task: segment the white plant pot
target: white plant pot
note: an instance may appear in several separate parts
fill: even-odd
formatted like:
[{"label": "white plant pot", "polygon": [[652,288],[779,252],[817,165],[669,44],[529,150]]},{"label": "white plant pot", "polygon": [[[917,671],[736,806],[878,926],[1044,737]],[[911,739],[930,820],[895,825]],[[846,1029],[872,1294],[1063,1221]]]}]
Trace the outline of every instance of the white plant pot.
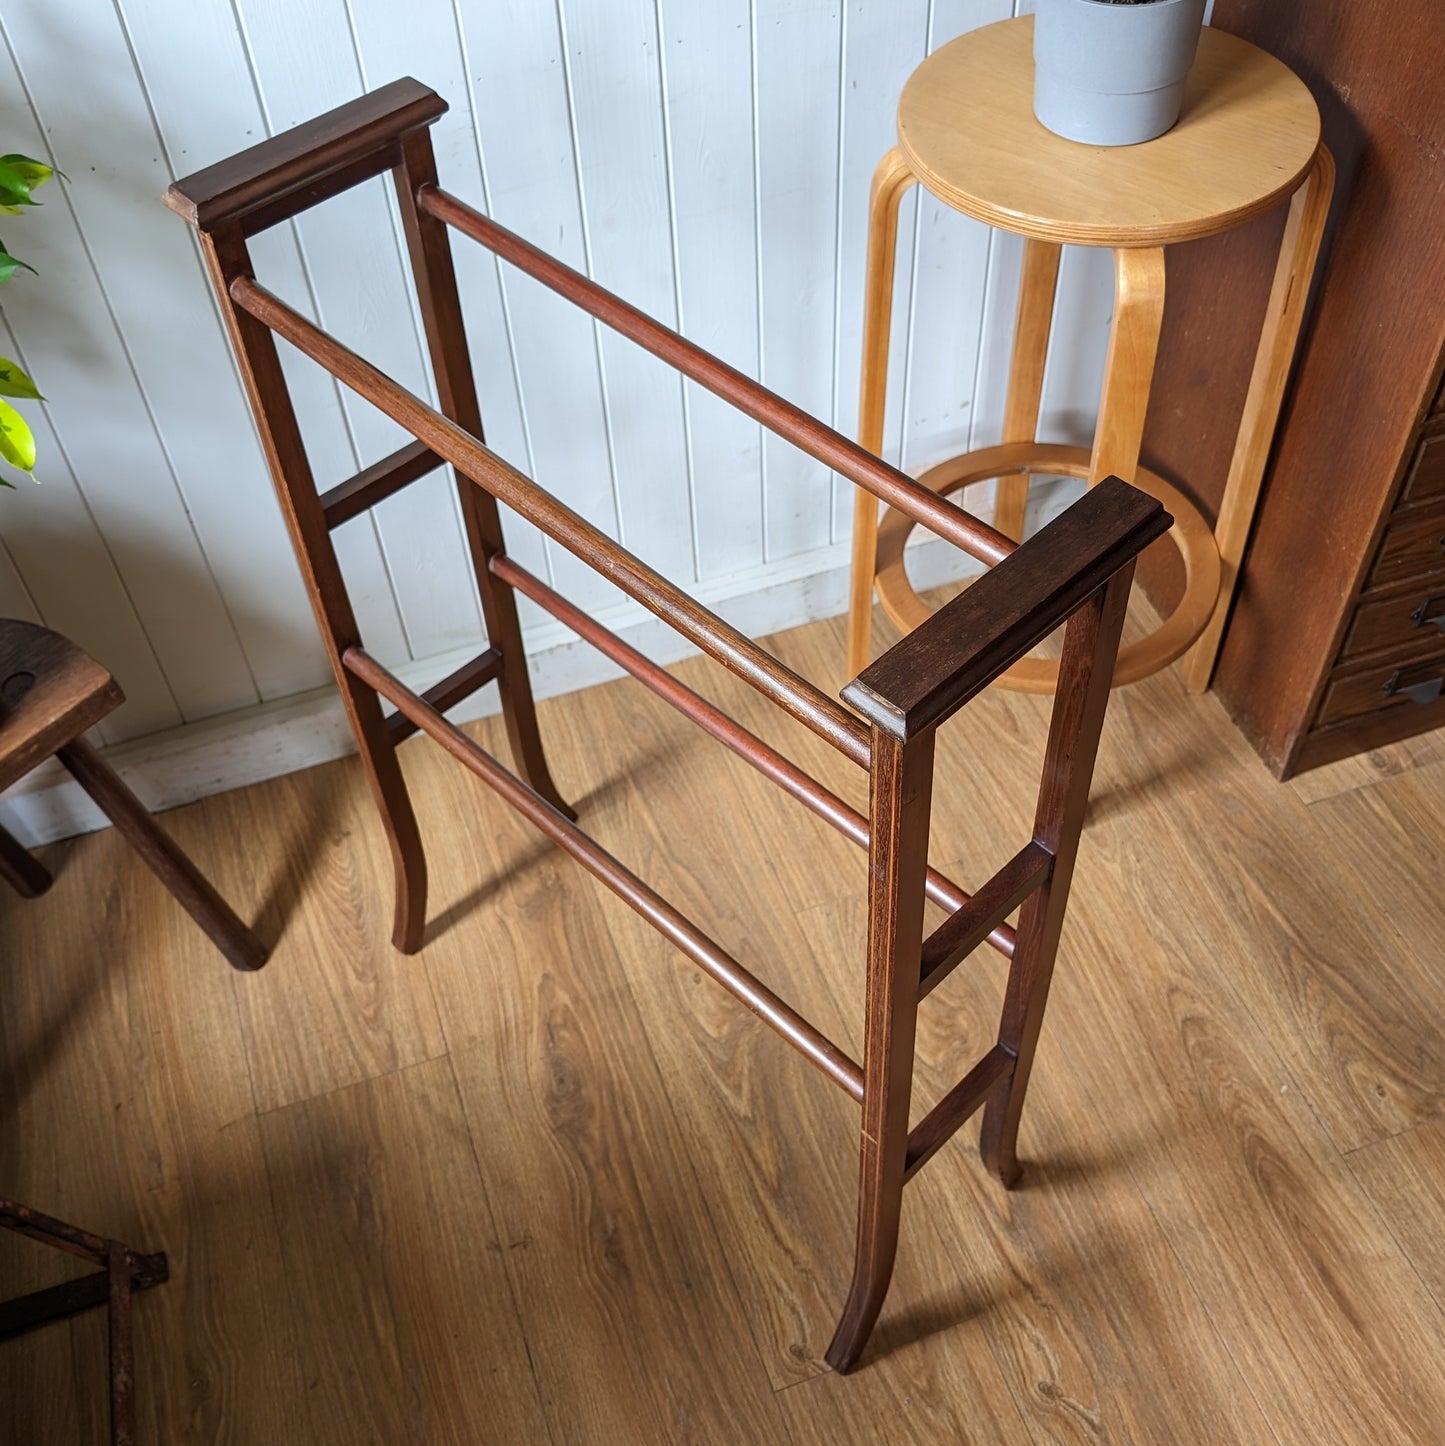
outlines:
[{"label": "white plant pot", "polygon": [[1033,46],[1035,63],[1034,114],[1045,127],[1068,139],[1096,146],[1123,146],[1149,140],[1169,130],[1179,117],[1186,77],[1195,57],[1206,0],[1151,0],[1147,3],[1109,3],[1105,0],[1037,0]]}]

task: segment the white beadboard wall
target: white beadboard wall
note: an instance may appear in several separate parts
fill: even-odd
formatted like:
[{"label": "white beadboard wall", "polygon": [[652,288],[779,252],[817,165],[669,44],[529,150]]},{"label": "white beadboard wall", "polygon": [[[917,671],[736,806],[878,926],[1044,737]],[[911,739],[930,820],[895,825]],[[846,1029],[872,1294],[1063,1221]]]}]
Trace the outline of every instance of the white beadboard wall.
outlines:
[{"label": "white beadboard wall", "polygon": [[[868,178],[893,138],[893,112],[903,80],[931,48],[1029,5],[1010,0],[224,0],[9,0],[0,16],[0,149],[49,157],[69,178],[42,191],[43,208],[6,222],[5,239],[39,271],[0,290],[0,353],[19,358],[50,399],[29,409],[40,445],[39,484],[0,494],[0,615],[35,619],[72,637],[116,673],[129,699],[97,732],[109,755],[156,808],[338,755],[348,742],[240,387],[189,229],[159,203],[168,182],[401,75],[416,75],[452,104],[434,132],[444,183],[492,215],[846,432],[855,426]],[[504,456],[740,625],[759,633],[843,610],[851,495],[847,484],[459,237],[454,246],[489,442]],[[910,471],[997,438],[1020,246],[914,193],[901,220],[886,452]],[[481,628],[449,479],[440,472],[335,534],[369,648],[423,686],[477,649]],[[393,202],[378,180],[256,240],[262,279],[418,392],[431,396]],[[1088,439],[1113,291],[1107,253],[1068,251],[1045,389],[1044,430],[1054,440]],[[319,484],[329,486],[399,445],[399,429],[294,355],[286,362]],[[513,519],[508,544],[527,564],[665,659],[685,649],[572,558]],[[99,816],[53,768],[38,771],[0,800],[0,822],[31,843],[98,826]],[[608,677],[609,669],[529,605],[523,617],[542,695]],[[933,543],[916,550],[918,575],[941,578],[960,561]]]}]

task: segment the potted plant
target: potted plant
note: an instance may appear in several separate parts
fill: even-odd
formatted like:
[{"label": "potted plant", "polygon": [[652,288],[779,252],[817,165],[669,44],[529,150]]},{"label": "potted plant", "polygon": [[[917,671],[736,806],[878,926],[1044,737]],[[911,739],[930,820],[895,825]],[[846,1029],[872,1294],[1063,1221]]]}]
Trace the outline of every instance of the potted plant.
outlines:
[{"label": "potted plant", "polygon": [[1097,146],[1127,145],[1149,140],[1168,131],[1179,117],[1186,77],[1195,57],[1206,0],[1038,0],[1033,41],[1035,65],[1034,114],[1044,126],[1065,138]]},{"label": "potted plant", "polygon": [[[0,356],[0,459],[27,474],[32,474],[35,461],[35,441],[29,425],[7,398],[43,400],[33,382],[14,360]],[[32,193],[54,175],[52,168],[27,156],[11,154],[0,157],[0,211],[10,215],[21,215],[24,207],[36,205]],[[10,253],[4,242],[0,240],[0,285],[10,281],[21,268],[33,272],[34,268]],[[0,486],[13,487],[12,483],[0,472]]]}]

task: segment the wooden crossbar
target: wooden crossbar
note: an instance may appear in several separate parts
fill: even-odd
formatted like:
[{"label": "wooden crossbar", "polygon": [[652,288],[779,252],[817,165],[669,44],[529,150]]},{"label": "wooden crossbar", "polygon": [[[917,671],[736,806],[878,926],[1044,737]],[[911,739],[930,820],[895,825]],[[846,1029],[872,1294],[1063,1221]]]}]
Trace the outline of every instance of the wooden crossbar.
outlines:
[{"label": "wooden crossbar", "polygon": [[343,664],[394,705],[609,888],[631,905],[682,951],[855,1099],[863,1098],[862,1068],[791,1006],[777,996],[682,913],[424,700],[358,647],[344,653]]},{"label": "wooden crossbar", "polygon": [[[494,557],[491,571],[537,603],[612,660],[856,844],[867,849],[871,839],[866,818],[755,735],[550,588],[508,556]],[[928,897],[945,909],[956,912],[970,903],[970,896],[939,872],[930,868],[926,882]],[[1004,923],[987,936],[1000,952],[1011,958],[1015,931]]]},{"label": "wooden crossbar", "polygon": [[[407,953],[420,947],[426,917],[426,858],[395,747],[414,731],[425,732],[645,918],[861,1105],[856,1246],[852,1284],[826,1358],[840,1372],[857,1363],[891,1281],[903,1186],[980,1106],[983,1160],[1008,1185],[1018,1176],[1017,1129],[1043,1016],[1136,556],[1171,523],[1158,502],[1115,478],[1106,479],[1036,536],[1020,546],[439,188],[428,127],[446,108],[434,93],[407,79],[174,184],[166,201],[196,227],[322,634],[395,861],[394,944]],[[891,505],[994,567],[850,683],[838,703],[492,452],[484,442],[447,228],[455,227]],[[514,599],[527,595],[868,853],[868,947],[863,1063],[859,1064],[585,832],[551,777],[542,744]],[[331,530],[445,460],[453,467],[489,645],[477,659],[419,695],[366,653],[331,539]],[[392,171],[440,408],[434,409],[257,283],[245,238],[321,197],[384,171]],[[937,729],[1038,640],[1063,625],[1064,644],[1031,841],[972,897],[928,865],[927,848]],[[498,504],[504,502],[870,774],[868,817],[517,564],[505,551]],[[916,1014],[921,1000],[985,938],[1010,959],[997,1043],[910,1133]],[[276,348],[279,335],[404,427],[414,442],[319,497]],[[446,708],[488,680],[498,685],[515,773],[443,716]],[[923,939],[925,898],[950,911],[945,923]]]},{"label": "wooden crossbar", "polygon": [[920,972],[919,999],[925,998],[959,963],[987,940],[991,941],[1006,930],[1008,937],[1016,942],[1016,935],[1004,921],[1044,882],[1053,863],[1052,855],[1041,845],[1032,840],[923,942]]},{"label": "wooden crossbar", "polygon": [[845,709],[571,509],[553,497],[471,435],[244,275],[233,280],[229,289],[233,302],[321,365],[358,394],[409,429],[469,478],[588,563],[606,557],[606,578],[778,704],[847,757],[867,768],[869,750],[867,730]]},{"label": "wooden crossbar", "polygon": [[390,455],[322,494],[320,500],[328,528],[333,529],[370,509],[381,501],[444,464],[444,459],[420,441],[413,440]]},{"label": "wooden crossbar", "polygon": [[920,486],[905,474],[763,386],[453,196],[434,186],[424,185],[417,190],[416,203],[422,211],[450,225],[569,300],[843,476],[979,560],[993,565],[1004,560],[1019,544],[955,504]]}]

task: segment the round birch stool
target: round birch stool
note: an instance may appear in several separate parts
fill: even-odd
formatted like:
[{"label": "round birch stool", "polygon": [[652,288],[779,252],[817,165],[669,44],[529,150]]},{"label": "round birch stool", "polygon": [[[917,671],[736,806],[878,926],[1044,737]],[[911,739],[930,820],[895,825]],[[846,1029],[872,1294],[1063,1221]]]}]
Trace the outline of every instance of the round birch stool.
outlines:
[{"label": "round birch stool", "polygon": [[[1154,632],[1120,650],[1114,685],[1148,676],[1187,653],[1186,682],[1193,692],[1207,688],[1253,515],[1332,194],[1334,167],[1320,136],[1319,112],[1306,86],[1281,62],[1234,36],[1205,27],[1178,125],[1156,140],[1128,147],[1093,147],[1062,139],[1040,125],[1032,114],[1032,17],[976,29],[941,47],[915,70],[903,89],[898,112],[898,142],[875,171],[870,209],[858,439],[871,451],[881,452],[898,211],[902,196],[915,182],[961,213],[1026,238],[1001,444],[934,465],[919,479],[942,496],[997,477],[996,528],[1019,540],[1031,473],[1074,476],[1093,484],[1113,474],[1159,497],[1176,520],[1170,536],[1181,555],[1186,582],[1180,603]],[[1165,246],[1217,234],[1288,201],[1289,213],[1217,522],[1212,529],[1189,498],[1138,462],[1165,301]],[[1116,292],[1093,448],[1040,443],[1036,432],[1062,245],[1109,247],[1113,253]],[[929,614],[904,571],[903,549],[913,522],[890,509],[880,519],[876,500],[860,489],[855,500],[848,671],[855,676],[869,661],[873,590],[894,623],[909,631]],[[1025,657],[1001,677],[1002,685],[1033,692],[1053,692],[1058,666],[1050,659]]]}]

